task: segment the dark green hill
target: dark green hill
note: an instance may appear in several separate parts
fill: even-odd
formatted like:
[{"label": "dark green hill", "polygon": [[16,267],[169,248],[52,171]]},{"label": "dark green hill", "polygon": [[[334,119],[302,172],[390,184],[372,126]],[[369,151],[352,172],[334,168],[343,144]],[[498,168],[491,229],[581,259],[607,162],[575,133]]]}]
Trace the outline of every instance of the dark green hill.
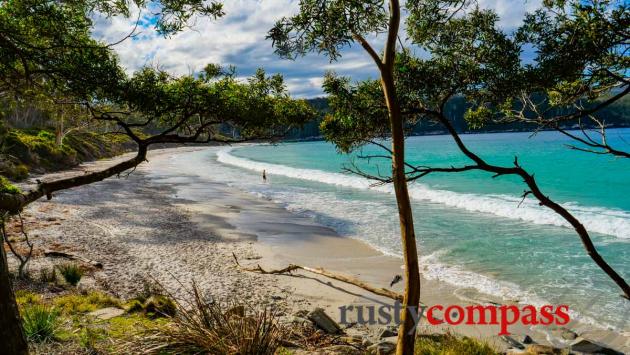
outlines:
[{"label": "dark green hill", "polygon": [[[500,124],[489,124],[480,129],[471,130],[464,119],[464,114],[468,106],[463,97],[457,97],[449,101],[446,107],[447,114],[454,124],[459,133],[480,132],[501,132],[524,131],[531,131],[535,129],[535,126],[522,123]],[[626,96],[608,107],[601,110],[597,115],[598,118],[604,120],[609,127],[630,127],[630,96]],[[321,113],[320,119],[309,123],[299,130],[292,131],[288,136],[289,140],[315,139],[320,137],[319,126],[321,119],[326,113],[330,111],[327,98],[323,97],[308,99],[309,103]],[[414,127],[413,131],[415,135],[424,135],[445,133],[440,126],[427,122],[423,122]],[[574,122],[565,124],[565,128],[572,128],[575,124]]]}]

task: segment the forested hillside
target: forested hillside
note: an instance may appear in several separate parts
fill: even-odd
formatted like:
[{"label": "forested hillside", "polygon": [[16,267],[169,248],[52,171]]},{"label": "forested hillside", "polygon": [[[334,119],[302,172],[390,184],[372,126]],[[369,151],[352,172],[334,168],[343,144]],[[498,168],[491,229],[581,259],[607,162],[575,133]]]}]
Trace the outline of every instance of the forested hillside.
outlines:
[{"label": "forested hillside", "polygon": [[[474,132],[500,132],[523,131],[531,131],[535,129],[537,125],[520,122],[508,123],[490,123],[478,129],[471,129],[466,122],[464,118],[464,113],[468,107],[465,101],[461,96],[448,102],[445,109],[459,133]],[[630,127],[630,97],[626,96],[597,113],[597,118],[604,121],[609,128],[620,127]],[[320,135],[319,125],[323,116],[329,111],[328,100],[324,97],[320,97],[307,100],[313,107],[320,112],[320,119],[309,123],[299,130],[293,130],[288,139],[309,139],[319,137]],[[430,122],[422,121],[412,129],[415,135],[435,134],[444,133],[440,126]],[[562,128],[577,128],[577,122],[566,122]],[[588,122],[584,122],[585,126],[588,126]]]}]

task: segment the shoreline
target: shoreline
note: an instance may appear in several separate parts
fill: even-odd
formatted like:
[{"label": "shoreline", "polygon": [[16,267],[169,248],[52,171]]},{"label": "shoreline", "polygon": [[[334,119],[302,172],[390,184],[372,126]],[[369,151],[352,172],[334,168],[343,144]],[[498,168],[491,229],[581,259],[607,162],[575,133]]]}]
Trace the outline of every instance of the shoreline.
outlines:
[{"label": "shoreline", "polygon": [[[356,277],[375,286],[388,287],[393,276],[402,273],[400,258],[385,255],[359,240],[341,237],[333,230],[290,212],[277,204],[217,182],[209,182],[193,176],[182,176],[172,169],[172,156],[205,148],[191,147],[150,151],[148,164],[143,164],[126,179],[111,178],[99,183],[61,192],[51,201],[34,203],[27,210],[29,220],[54,214],[60,223],[44,225],[32,230],[37,244],[61,243],[106,264],[104,271],[94,277],[94,284],[103,286],[124,297],[134,292],[134,272],[153,272],[166,286],[178,289],[180,285],[169,279],[168,273],[184,279],[194,278],[204,290],[213,290],[214,295],[249,299],[254,302],[271,304],[291,314],[299,310],[321,307],[332,317],[339,321],[339,306],[355,304],[391,304],[391,300],[376,296],[356,287],[306,273],[301,277],[253,274],[236,270],[230,252],[235,252],[243,265],[276,268],[295,263],[313,267],[320,267]],[[467,305],[456,294],[457,288],[436,280],[422,279],[421,301],[426,304]],[[498,326],[470,326],[444,327],[428,326],[424,323],[421,329],[433,332],[452,331],[459,334],[485,339],[500,350],[506,350],[507,344],[497,336]],[[580,335],[622,351],[628,351],[628,337],[605,331],[581,331]],[[510,329],[515,339],[529,334],[537,343],[548,343],[545,335],[515,324]],[[111,160],[94,162],[68,172],[46,175],[45,178],[62,175],[111,164]],[[33,265],[51,261],[45,258],[33,259]],[[401,282],[392,289],[401,293]],[[377,329],[365,329],[368,333]]]}]

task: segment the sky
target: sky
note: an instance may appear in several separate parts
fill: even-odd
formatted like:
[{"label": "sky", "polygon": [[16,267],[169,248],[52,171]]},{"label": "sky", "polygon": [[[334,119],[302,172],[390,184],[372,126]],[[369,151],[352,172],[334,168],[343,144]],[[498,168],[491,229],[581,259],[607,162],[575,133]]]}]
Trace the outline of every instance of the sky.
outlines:
[{"label": "sky", "polygon": [[[298,9],[298,0],[225,0],[224,5],[225,16],[219,19],[197,18],[191,22],[191,28],[167,38],[156,33],[151,26],[139,26],[139,33],[132,39],[128,39],[113,47],[129,74],[147,65],[159,67],[177,75],[190,74],[200,70],[208,63],[236,66],[238,75],[245,76],[253,74],[257,68],[262,67],[270,74],[279,73],[283,75],[289,92],[296,97],[311,98],[323,95],[321,87],[325,71],[333,70],[340,75],[347,75],[356,80],[378,77],[373,62],[360,46],[354,46],[346,49],[339,60],[331,63],[324,55],[311,54],[294,60],[281,59],[274,52],[271,41],[265,39],[267,32],[279,18],[295,14]],[[480,7],[494,9],[501,18],[500,26],[508,30],[519,26],[526,11],[532,11],[538,7],[542,0],[478,0]],[[93,33],[94,38],[110,43],[118,42],[133,30],[138,14],[137,10],[132,17],[96,18]],[[383,38],[369,38],[373,45],[379,51]],[[150,13],[139,13],[145,24],[150,23]]]}]

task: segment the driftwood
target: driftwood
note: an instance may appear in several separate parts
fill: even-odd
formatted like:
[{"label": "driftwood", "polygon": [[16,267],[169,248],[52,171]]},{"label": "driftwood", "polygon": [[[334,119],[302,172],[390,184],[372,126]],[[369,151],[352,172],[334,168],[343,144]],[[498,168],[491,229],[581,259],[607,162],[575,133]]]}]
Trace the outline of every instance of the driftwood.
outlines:
[{"label": "driftwood", "polygon": [[322,268],[314,268],[293,264],[291,264],[284,268],[273,270],[265,270],[259,265],[253,268],[250,268],[241,266],[235,254],[233,252],[233,257],[237,266],[242,270],[264,274],[285,274],[290,275],[293,271],[301,270],[320,275],[339,281],[356,286],[372,293],[402,302],[403,300],[403,295],[401,294],[385,288],[378,288],[370,285],[362,281],[352,277],[346,276],[328,271]]},{"label": "driftwood", "polygon": [[44,255],[48,257],[62,257],[67,258],[72,260],[76,260],[89,264],[94,267],[97,268],[101,269],[103,268],[103,264],[101,262],[95,261],[79,255],[60,251],[49,250],[45,250]]}]

